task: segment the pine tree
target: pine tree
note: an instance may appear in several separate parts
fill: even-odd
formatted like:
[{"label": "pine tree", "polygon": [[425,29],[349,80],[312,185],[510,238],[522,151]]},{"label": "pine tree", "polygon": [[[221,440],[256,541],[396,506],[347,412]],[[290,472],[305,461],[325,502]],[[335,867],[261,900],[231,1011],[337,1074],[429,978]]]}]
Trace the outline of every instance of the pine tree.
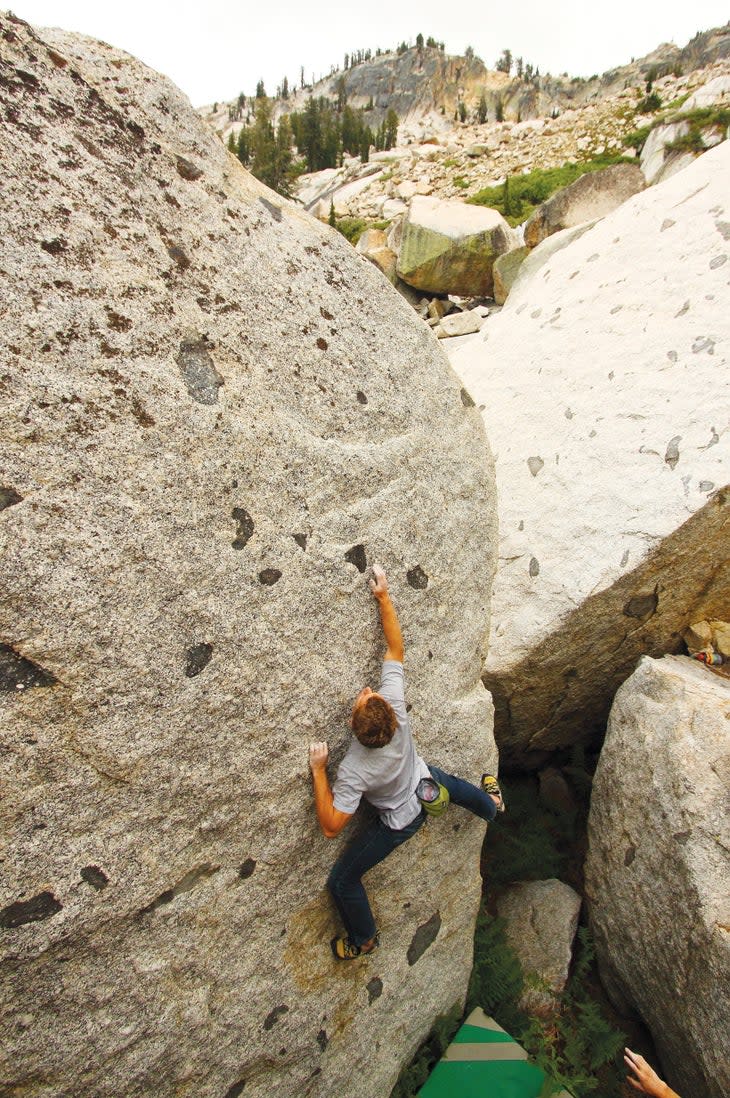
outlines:
[{"label": "pine tree", "polygon": [[257,100],[264,98],[266,94],[265,91],[264,82],[262,79],[257,82],[255,95]]},{"label": "pine tree", "polygon": [[331,199],[330,206],[328,221],[329,225],[336,229],[336,218],[334,204],[333,199]]},{"label": "pine tree", "polygon": [[463,123],[466,121],[467,113],[466,105],[463,101],[459,101],[458,106],[458,112],[460,121]]},{"label": "pine tree", "polygon": [[420,51],[422,51],[424,47],[424,38],[422,34],[423,33],[419,33],[416,38],[416,48]]},{"label": "pine tree", "polygon": [[488,110],[485,95],[482,91],[477,110],[477,117],[479,124],[484,124],[487,120]]},{"label": "pine tree", "polygon": [[496,121],[500,123],[504,121],[503,105],[502,98],[497,99],[495,113],[496,111]]},{"label": "pine tree", "polygon": [[281,95],[283,99],[287,100],[289,96],[289,84],[286,75],[283,79],[282,86]]},{"label": "pine tree", "polygon": [[509,75],[512,67],[512,55],[510,49],[504,49],[496,65],[496,70],[503,72]]},{"label": "pine tree", "polygon": [[279,122],[276,137],[276,145],[274,162],[273,185],[278,192],[285,197],[291,197],[294,174],[292,143],[292,131],[289,116],[284,114]]},{"label": "pine tree", "polygon": [[236,150],[237,155],[242,164],[247,167],[250,160],[250,152],[249,131],[244,125],[239,132]]},{"label": "pine tree", "polygon": [[384,135],[384,148],[389,150],[397,144],[399,119],[394,109],[390,108],[387,113],[384,125],[385,126]]},{"label": "pine tree", "polygon": [[227,146],[229,151],[236,155],[237,151],[237,144],[235,136],[232,130],[228,139]]},{"label": "pine tree", "polygon": [[277,181],[276,154],[276,144],[274,130],[271,120],[271,104],[267,97],[261,97],[257,99],[254,124],[251,139],[251,150],[253,158],[252,171],[255,177],[274,189]]}]

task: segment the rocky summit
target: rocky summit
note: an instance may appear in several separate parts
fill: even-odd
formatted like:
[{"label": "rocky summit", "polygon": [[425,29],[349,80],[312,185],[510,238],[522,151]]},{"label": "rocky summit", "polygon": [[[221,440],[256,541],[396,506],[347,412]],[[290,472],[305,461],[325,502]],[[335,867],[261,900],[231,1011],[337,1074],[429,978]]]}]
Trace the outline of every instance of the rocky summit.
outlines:
[{"label": "rocky summit", "polygon": [[0,539],[4,577],[0,597],[1,822],[0,941],[3,1087],[6,1093],[52,1096],[328,1096],[382,1098],[436,1016],[463,996],[471,961],[482,825],[460,812],[453,828],[430,825],[372,875],[382,944],[377,956],[342,970],[330,955],[329,938],[338,928],[323,885],[340,843],[325,841],[316,824],[307,764],[308,741],[327,738],[337,762],[347,746],[351,699],[365,682],[375,683],[382,654],[376,608],[367,588],[368,567],[377,559],[386,567],[404,628],[413,723],[423,755],[468,775],[496,767],[489,698],[480,681],[494,559],[494,479],[480,416],[427,328],[381,274],[340,236],[268,191],[242,169],[172,84],[129,56],[90,39],[34,29],[6,14],[0,18],[2,257]]}]

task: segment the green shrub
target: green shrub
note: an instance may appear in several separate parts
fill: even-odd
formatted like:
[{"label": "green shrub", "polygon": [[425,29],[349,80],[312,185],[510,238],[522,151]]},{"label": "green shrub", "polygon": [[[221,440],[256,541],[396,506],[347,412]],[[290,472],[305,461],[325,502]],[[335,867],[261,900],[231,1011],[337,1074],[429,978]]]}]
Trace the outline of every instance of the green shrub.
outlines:
[{"label": "green shrub", "polygon": [[651,124],[645,126],[627,133],[623,138],[623,144],[627,147],[632,147],[636,150],[637,154],[640,153],[653,127]]},{"label": "green shrub", "polygon": [[470,181],[466,177],[460,176],[455,176],[453,180],[453,185],[461,189],[466,189],[470,186]]},{"label": "green shrub", "polygon": [[662,105],[661,97],[655,92],[651,92],[637,104],[637,111],[642,114],[653,113],[660,109]]},{"label": "green shrub", "polygon": [[520,1042],[547,1077],[541,1095],[545,1098],[565,1088],[578,1098],[599,1092],[602,1098],[618,1098],[622,1093],[623,1067],[620,1055],[626,1040],[625,1035],[614,1028],[604,1015],[599,1005],[590,997],[589,988],[595,959],[593,946],[587,929],[580,928],[572,975],[563,993],[559,996],[555,1014],[548,1019],[529,1018],[517,1004],[525,983],[518,959],[506,940],[503,920],[494,918],[482,908],[476,926],[474,963],[468,997],[468,1009],[479,1006]]},{"label": "green shrub", "polygon": [[561,167],[548,169],[536,169],[526,174],[510,176],[508,190],[508,210],[505,212],[505,185],[485,188],[466,200],[470,203],[488,206],[499,211],[512,226],[516,225],[527,219],[535,209],[553,194],[572,183],[586,173],[597,171],[622,161],[623,157],[615,155],[605,155],[586,161],[565,164]]},{"label": "green shrub", "polygon": [[[390,224],[390,220],[384,220],[370,221],[361,218],[347,217],[334,219],[334,227],[354,246],[357,244],[360,238],[365,231],[372,228],[384,230],[388,228]],[[329,224],[333,224],[332,219]]]},{"label": "green shrub", "polygon": [[715,129],[725,131],[730,125],[730,108],[716,107],[706,107],[687,112],[681,112],[671,117],[671,123],[685,122],[689,127],[688,132],[667,144],[666,148],[671,151],[689,151],[695,153],[702,153],[706,148],[703,138],[703,132],[709,129]]}]

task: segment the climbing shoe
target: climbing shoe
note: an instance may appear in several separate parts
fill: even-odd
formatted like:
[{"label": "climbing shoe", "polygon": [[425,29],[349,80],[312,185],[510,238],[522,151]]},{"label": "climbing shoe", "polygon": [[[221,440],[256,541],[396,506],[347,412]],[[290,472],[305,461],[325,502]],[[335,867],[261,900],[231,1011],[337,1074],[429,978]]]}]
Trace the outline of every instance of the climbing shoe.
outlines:
[{"label": "climbing shoe", "polygon": [[359,946],[352,942],[349,937],[333,937],[331,940],[331,947],[335,958],[342,960],[351,960],[362,956],[366,956],[373,952],[379,944],[379,938],[377,934],[372,940],[368,947]]},{"label": "climbing shoe", "polygon": [[488,794],[499,798],[497,805],[497,812],[506,812],[506,807],[502,792],[497,780],[493,775],[485,773],[481,779],[481,789]]}]

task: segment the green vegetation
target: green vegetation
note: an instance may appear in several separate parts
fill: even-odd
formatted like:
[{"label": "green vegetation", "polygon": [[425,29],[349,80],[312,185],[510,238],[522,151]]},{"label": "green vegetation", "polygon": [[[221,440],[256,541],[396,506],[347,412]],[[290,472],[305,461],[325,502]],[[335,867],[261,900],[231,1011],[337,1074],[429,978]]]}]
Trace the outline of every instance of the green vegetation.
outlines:
[{"label": "green vegetation", "polygon": [[651,92],[637,104],[637,111],[642,114],[653,113],[661,109],[662,103],[661,97],[655,92]]},{"label": "green vegetation", "polygon": [[689,96],[680,97],[667,107],[653,123],[626,134],[623,139],[623,144],[634,148],[640,153],[650,133],[656,126],[669,123],[673,124],[683,122],[689,124],[688,132],[666,146],[669,151],[689,151],[701,154],[706,148],[702,137],[703,131],[710,129],[725,130],[730,124],[730,108],[717,106],[697,109],[685,112],[675,110],[676,106],[681,106]]},{"label": "green vegetation", "polygon": [[469,187],[470,183],[469,179],[465,177],[461,176],[455,176],[453,180],[453,185],[458,188],[462,189],[466,189]]},{"label": "green vegetation", "polygon": [[512,226],[516,225],[528,218],[535,209],[554,193],[572,183],[584,174],[601,170],[626,159],[616,155],[605,155],[588,161],[564,164],[561,168],[537,169],[523,175],[512,176],[505,184],[483,189],[468,199],[469,203],[488,206],[499,211]]},{"label": "green vegetation", "polygon": [[628,132],[622,139],[624,146],[634,148],[639,155],[654,125],[647,125],[638,129]]},{"label": "green vegetation", "polygon": [[361,218],[352,217],[336,218],[331,205],[330,219],[329,223],[335,227],[354,247],[364,232],[369,229],[376,229],[385,230],[390,226],[390,220],[381,220],[371,221]]},{"label": "green vegetation", "polygon": [[667,145],[667,149],[671,151],[688,151],[699,153],[705,151],[706,147],[703,138],[703,132],[712,129],[725,131],[730,125],[730,108],[722,107],[708,107],[677,114],[670,119],[672,123],[683,122],[689,125],[688,132]]},{"label": "green vegetation", "polygon": [[[601,997],[595,969],[594,948],[587,929],[580,928],[571,975],[553,1017],[548,1020],[529,1018],[517,1004],[526,982],[517,957],[505,939],[503,920],[493,917],[484,905],[477,921],[473,967],[467,1007],[479,1005],[522,1044],[548,1076],[545,1097],[565,1087],[578,1098],[598,1093],[603,1098],[618,1098],[622,1093],[623,1069],[620,1056],[626,1038],[606,1018],[598,1001]],[[509,810],[498,828],[491,829],[484,850],[484,877],[490,888],[518,881],[558,877],[580,891],[582,880],[583,839],[590,792],[590,780],[581,748],[574,748],[570,765],[562,767],[575,795],[575,808],[571,811],[543,807],[539,801],[536,778],[528,777],[502,782]]]},{"label": "green vegetation", "polygon": [[[557,997],[556,1012],[548,1019],[531,1018],[518,1006],[526,981],[517,956],[506,939],[504,920],[495,917],[483,902],[477,921],[474,944],[474,962],[467,998],[467,1013],[478,1005],[522,1044],[547,1077],[541,1098],[548,1098],[564,1087],[577,1097],[621,1098],[624,1073],[621,1054],[626,1038],[608,1019],[602,1007],[604,1000],[596,972],[594,949],[588,930],[580,928],[571,972],[565,991]],[[576,747],[562,770],[570,784],[575,803],[573,810],[544,807],[539,800],[537,778],[530,776],[501,781],[510,810],[490,832],[484,846],[483,874],[489,890],[516,881],[557,877],[581,889],[585,828],[591,783],[582,748]],[[390,1098],[414,1098],[462,1019],[453,1010],[449,1016],[439,1018],[432,1034],[411,1063],[404,1068]]]}]

